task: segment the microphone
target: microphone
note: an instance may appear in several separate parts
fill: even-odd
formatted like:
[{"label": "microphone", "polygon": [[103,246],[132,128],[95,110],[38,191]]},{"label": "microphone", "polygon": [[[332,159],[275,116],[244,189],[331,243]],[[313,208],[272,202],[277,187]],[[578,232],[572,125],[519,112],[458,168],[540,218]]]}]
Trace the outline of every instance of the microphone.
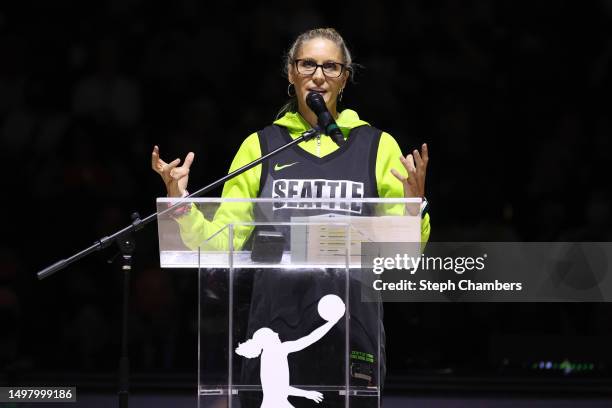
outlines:
[{"label": "microphone", "polygon": [[315,91],[310,91],[306,98],[306,102],[308,106],[317,116],[319,128],[320,126],[326,135],[331,137],[334,142],[339,146],[341,146],[346,142],[340,129],[337,125],[333,117],[330,113],[321,94]]}]

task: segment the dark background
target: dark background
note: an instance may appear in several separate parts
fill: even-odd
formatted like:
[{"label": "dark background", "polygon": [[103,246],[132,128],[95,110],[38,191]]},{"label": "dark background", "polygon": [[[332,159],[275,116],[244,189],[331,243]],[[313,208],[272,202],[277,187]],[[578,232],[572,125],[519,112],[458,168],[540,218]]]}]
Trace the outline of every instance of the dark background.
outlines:
[{"label": "dark background", "polygon": [[[427,141],[431,154],[427,185],[434,241],[611,241],[609,172],[612,35],[612,1],[413,1],[395,4],[366,1],[338,2],[288,2],[271,6],[227,0],[221,2],[120,0],[101,2],[60,2],[24,1],[0,5],[0,160],[3,176],[2,243],[0,247],[0,379],[3,384],[68,383],[99,389],[114,389],[120,337],[121,275],[117,265],[106,264],[116,249],[96,253],[43,281],[36,281],[36,272],[128,224],[133,210],[144,216],[155,210],[155,197],[166,194],[158,175],[150,169],[150,153],[155,143],[169,160],[196,152],[190,183],[193,189],[224,175],[243,138],[270,123],[286,99],[287,80],[282,75],[282,56],[298,33],[317,26],[334,26],[343,35],[361,68],[345,93],[343,102],[371,124],[394,135],[405,153]],[[388,390],[399,392],[490,392],[589,393],[610,392],[610,307],[606,304],[392,304],[386,306],[389,360]],[[133,385],[138,389],[194,390],[196,381],[196,276],[194,271],[160,270],[156,228],[154,223],[138,234],[135,268],[131,285],[130,353]],[[540,362],[560,363],[565,360],[575,365],[571,371],[540,369]]]}]

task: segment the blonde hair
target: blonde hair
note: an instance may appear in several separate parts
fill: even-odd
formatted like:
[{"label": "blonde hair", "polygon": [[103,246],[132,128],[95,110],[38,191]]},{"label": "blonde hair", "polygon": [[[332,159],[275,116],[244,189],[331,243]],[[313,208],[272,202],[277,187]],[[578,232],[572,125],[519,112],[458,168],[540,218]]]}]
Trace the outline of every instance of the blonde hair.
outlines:
[{"label": "blonde hair", "polygon": [[[353,79],[354,69],[354,64],[352,60],[352,56],[342,36],[333,28],[315,28],[302,33],[295,40],[286,54],[284,60],[284,73],[287,77],[289,73],[289,68],[294,62],[303,44],[308,41],[313,39],[320,38],[326,39],[332,41],[341,51],[343,61],[342,62],[349,73],[349,79]],[[297,101],[295,95],[281,108],[276,117],[278,119],[286,113],[297,111]]]}]

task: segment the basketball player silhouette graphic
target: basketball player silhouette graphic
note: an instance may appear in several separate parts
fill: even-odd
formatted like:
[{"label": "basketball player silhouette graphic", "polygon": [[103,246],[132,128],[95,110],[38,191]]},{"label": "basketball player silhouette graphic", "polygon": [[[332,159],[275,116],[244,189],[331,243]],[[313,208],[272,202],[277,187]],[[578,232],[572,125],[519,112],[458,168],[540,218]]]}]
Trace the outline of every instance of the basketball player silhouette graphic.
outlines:
[{"label": "basketball player silhouette graphic", "polygon": [[260,356],[260,377],[263,394],[261,408],[292,408],[287,396],[297,396],[310,399],[318,403],[323,400],[323,396],[320,392],[304,390],[290,386],[289,366],[287,357],[289,353],[300,351],[321,339],[342,317],[345,313],[345,305],[339,296],[333,295],[325,295],[318,301],[318,313],[326,322],[309,334],[297,340],[281,342],[278,334],[269,328],[265,327],[259,329],[254,333],[252,338],[241,344],[235,349],[236,353],[247,358],[255,358]]}]

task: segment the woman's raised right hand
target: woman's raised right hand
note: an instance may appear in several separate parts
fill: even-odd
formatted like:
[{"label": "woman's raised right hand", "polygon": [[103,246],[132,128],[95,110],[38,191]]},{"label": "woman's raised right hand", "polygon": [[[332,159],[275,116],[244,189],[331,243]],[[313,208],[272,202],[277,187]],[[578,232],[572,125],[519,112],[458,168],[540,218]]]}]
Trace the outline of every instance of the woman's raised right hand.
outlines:
[{"label": "woman's raised right hand", "polygon": [[161,176],[166,187],[168,196],[171,197],[182,197],[186,191],[188,182],[190,168],[195,156],[193,152],[188,153],[182,165],[178,166],[180,163],[180,159],[178,158],[168,164],[160,158],[158,146],[154,146],[151,161],[153,170]]}]

